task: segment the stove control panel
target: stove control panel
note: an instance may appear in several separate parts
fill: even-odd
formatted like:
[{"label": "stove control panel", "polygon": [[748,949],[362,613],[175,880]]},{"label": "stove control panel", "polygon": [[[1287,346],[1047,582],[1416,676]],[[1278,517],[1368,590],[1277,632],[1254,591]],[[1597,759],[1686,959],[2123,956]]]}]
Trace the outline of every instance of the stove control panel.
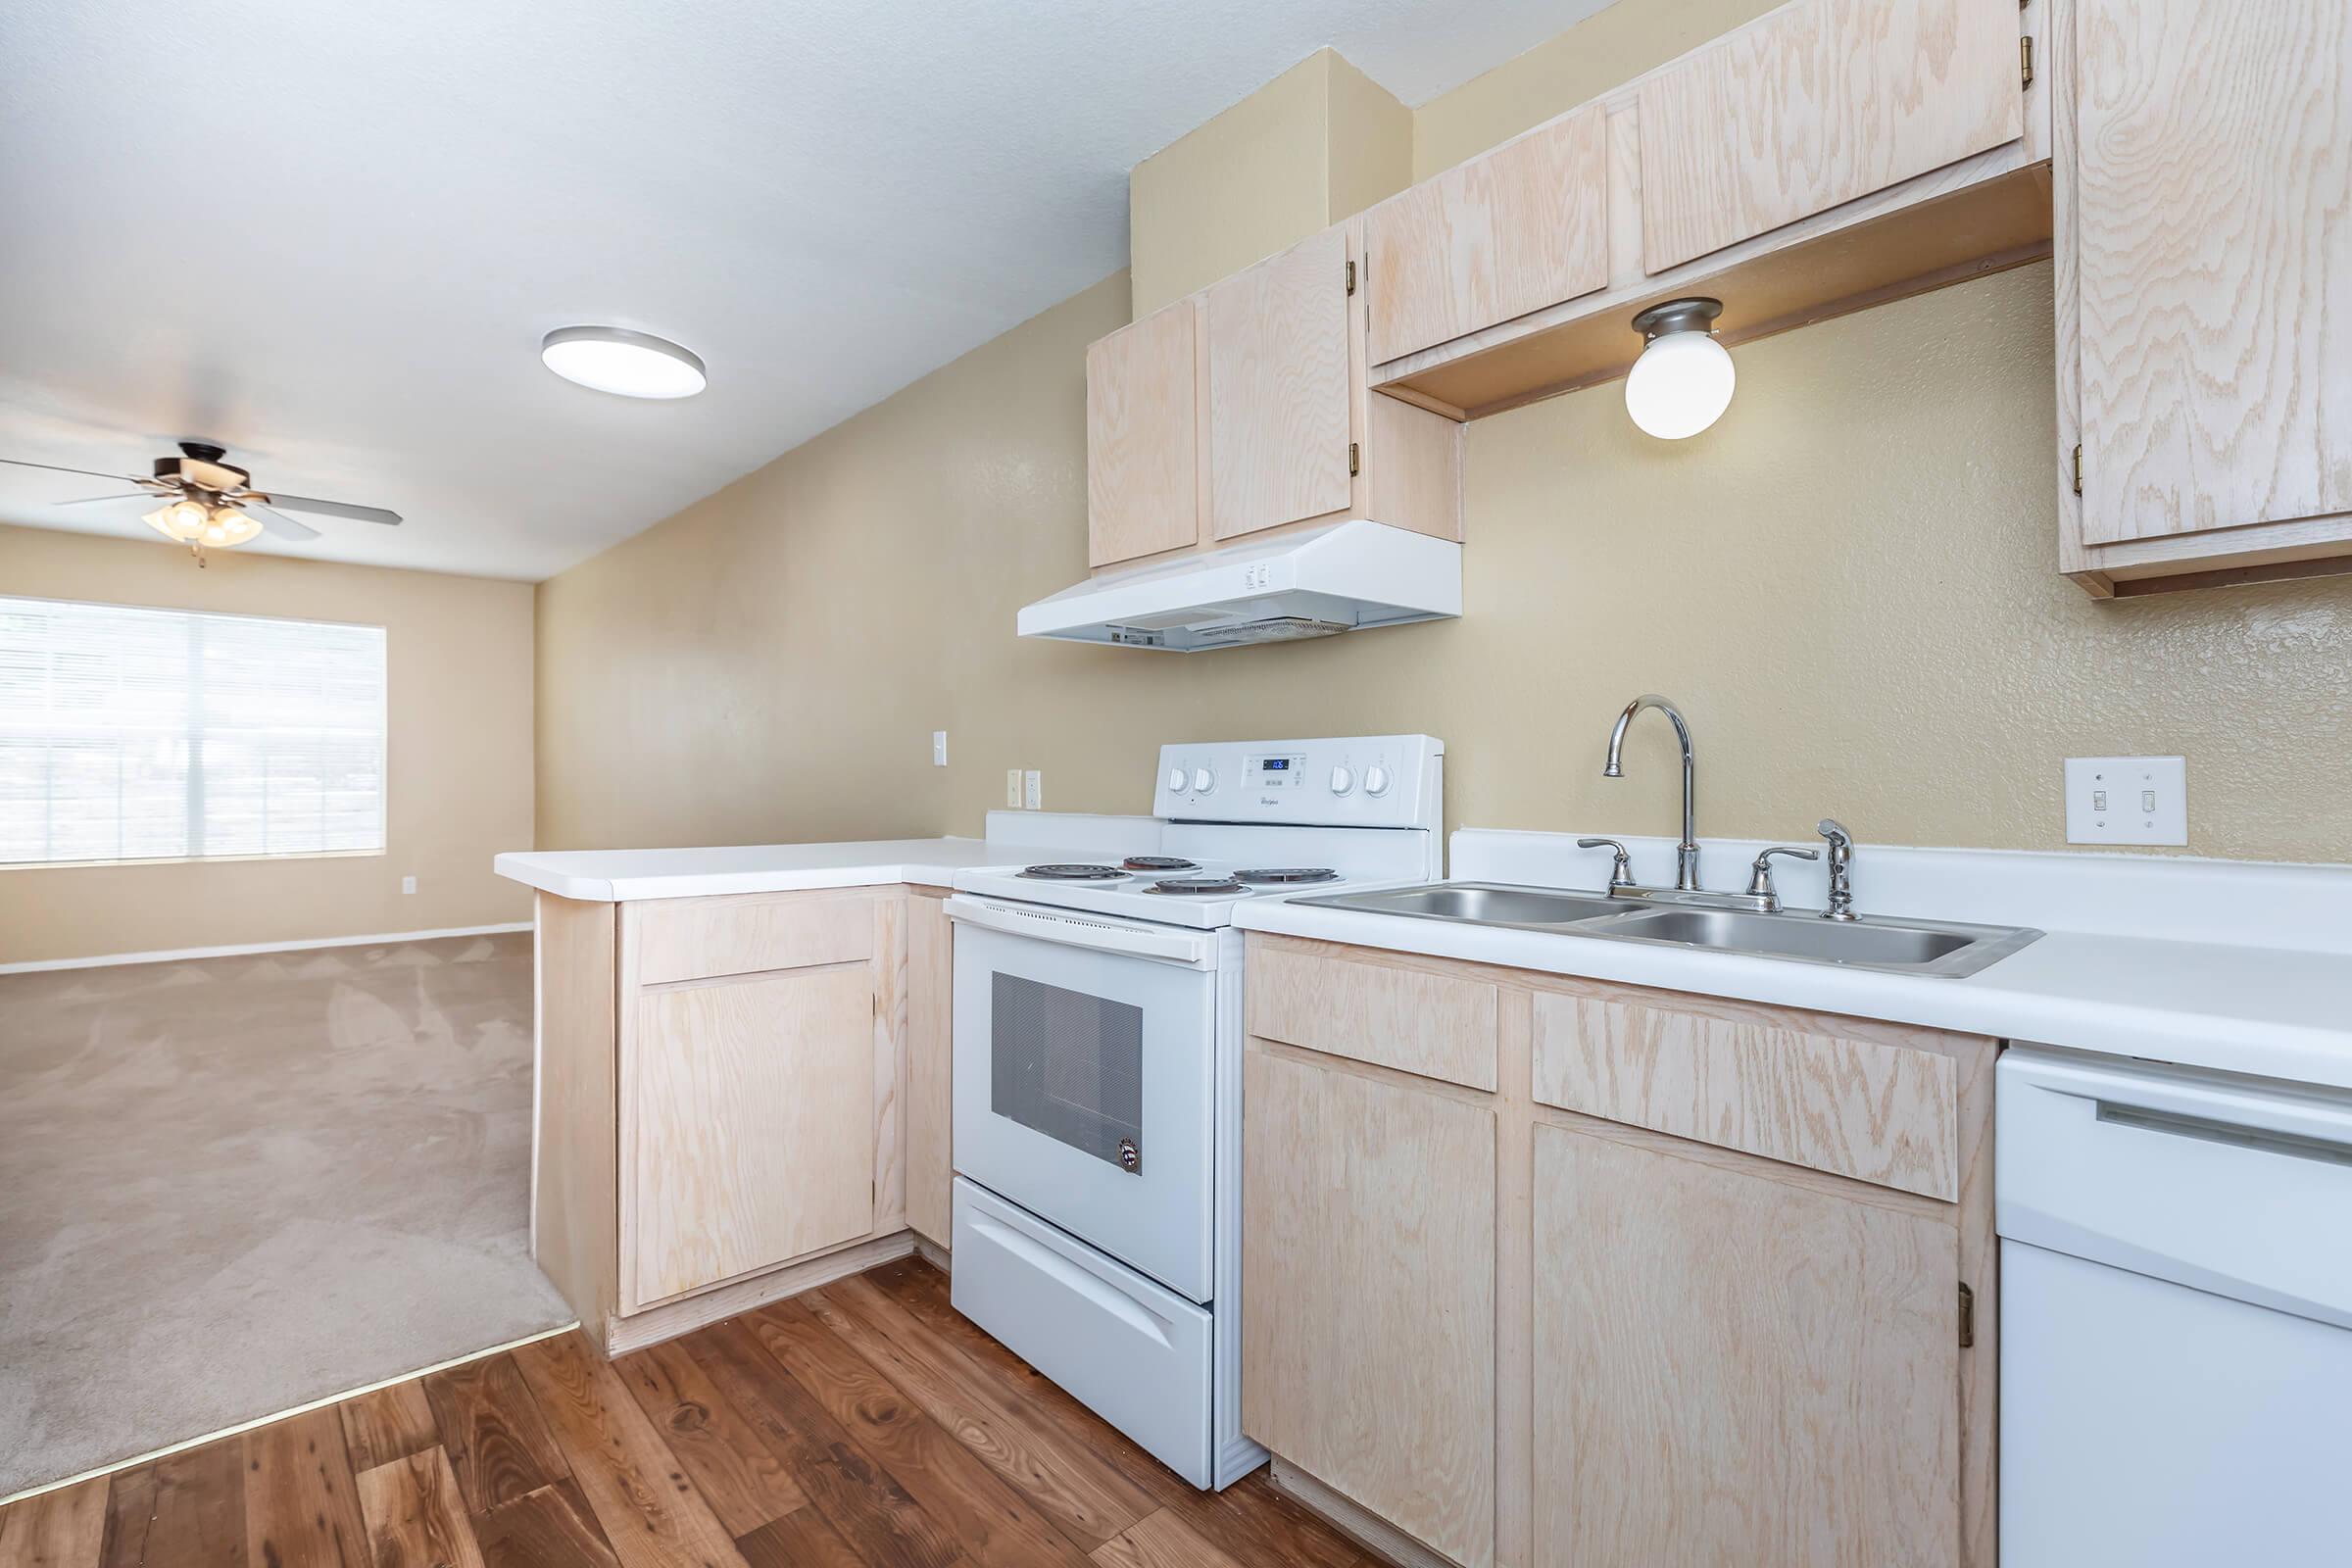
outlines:
[{"label": "stove control panel", "polygon": [[1204,743],[1162,747],[1152,814],[1168,820],[1440,829],[1443,743],[1429,736],[1399,735],[1273,742]]}]

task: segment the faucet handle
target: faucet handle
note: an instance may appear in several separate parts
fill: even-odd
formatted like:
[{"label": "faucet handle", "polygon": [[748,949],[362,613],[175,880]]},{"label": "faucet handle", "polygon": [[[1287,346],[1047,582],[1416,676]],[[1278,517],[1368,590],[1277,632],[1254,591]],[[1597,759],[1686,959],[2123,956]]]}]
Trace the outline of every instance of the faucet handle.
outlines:
[{"label": "faucet handle", "polygon": [[1607,837],[1587,837],[1577,840],[1577,847],[1587,849],[1608,847],[1614,850],[1614,862],[1608,886],[1610,891],[1635,886],[1631,872],[1629,852],[1622,842]]},{"label": "faucet handle", "polygon": [[1809,847],[1793,846],[1775,846],[1763,850],[1752,861],[1751,879],[1747,889],[1748,896],[1777,900],[1777,892],[1773,883],[1770,860],[1773,856],[1785,856],[1810,861],[1820,858],[1820,851]]}]

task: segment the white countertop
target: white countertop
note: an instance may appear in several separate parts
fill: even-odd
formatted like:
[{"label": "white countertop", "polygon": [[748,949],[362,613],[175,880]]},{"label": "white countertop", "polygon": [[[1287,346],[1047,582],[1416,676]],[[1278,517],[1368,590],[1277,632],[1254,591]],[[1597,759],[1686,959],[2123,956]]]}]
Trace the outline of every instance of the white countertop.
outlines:
[{"label": "white countertop", "polygon": [[[2057,929],[2030,906],[2006,912],[1976,907],[1940,916],[2041,925],[2047,934],[2019,952],[1966,978],[1932,978],[1700,951],[1307,906],[1268,898],[1242,906],[1235,923],[1252,930],[1909,1023],[2103,1054],[2352,1090],[2352,954],[2283,946]],[[2182,880],[2257,876],[2278,884],[2272,903],[2308,896],[2314,912],[2341,896],[2342,868],[2241,867],[2223,862],[2174,861]],[[2055,866],[2070,881],[2149,874],[2143,862]],[[1500,875],[1492,840],[1467,859],[1470,875],[1493,880],[1541,880]],[[2020,857],[1998,864],[1997,888],[2035,874]],[[1872,906],[1863,883],[1865,910],[1936,917],[1936,906]],[[2313,941],[2342,937],[2340,913]],[[1455,871],[1464,874],[1463,834],[1456,837]],[[1856,859],[1858,876],[1875,863],[1867,847]]]},{"label": "white countertop", "polygon": [[1053,812],[989,811],[986,836],[799,844],[590,851],[512,852],[495,856],[496,874],[564,898],[598,903],[909,883],[948,888],[956,872],[973,867],[1076,859],[1152,852],[1157,848],[1161,824],[1154,818]]},{"label": "white countertop", "polygon": [[603,902],[910,883],[947,887],[957,870],[979,866],[1052,859],[1056,852],[973,838],[947,838],[813,844],[605,851],[505,853],[495,857],[497,874],[567,899]]}]

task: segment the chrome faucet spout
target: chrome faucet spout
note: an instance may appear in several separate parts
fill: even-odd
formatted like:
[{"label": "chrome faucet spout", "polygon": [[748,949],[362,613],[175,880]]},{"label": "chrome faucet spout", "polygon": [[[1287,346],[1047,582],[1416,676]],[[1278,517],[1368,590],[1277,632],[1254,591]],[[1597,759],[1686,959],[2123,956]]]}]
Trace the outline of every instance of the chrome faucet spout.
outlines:
[{"label": "chrome faucet spout", "polygon": [[1694,827],[1694,757],[1690,728],[1674,703],[1656,694],[1642,694],[1627,705],[1618,716],[1609,739],[1603,777],[1622,778],[1621,750],[1625,733],[1637,714],[1646,707],[1663,712],[1674,726],[1682,751],[1682,834],[1677,849],[1677,889],[1683,891],[1698,891],[1698,851]]}]

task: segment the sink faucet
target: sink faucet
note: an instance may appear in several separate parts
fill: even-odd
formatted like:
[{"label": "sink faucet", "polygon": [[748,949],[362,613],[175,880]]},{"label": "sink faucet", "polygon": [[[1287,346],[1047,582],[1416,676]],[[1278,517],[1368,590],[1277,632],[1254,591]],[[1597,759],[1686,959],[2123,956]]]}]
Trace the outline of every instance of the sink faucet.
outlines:
[{"label": "sink faucet", "polygon": [[1622,778],[1620,749],[1628,727],[1639,711],[1647,707],[1661,710],[1672,722],[1682,748],[1682,834],[1677,849],[1677,890],[1698,892],[1698,851],[1694,829],[1694,776],[1693,752],[1689,728],[1678,709],[1664,697],[1645,693],[1629,704],[1618,716],[1609,741],[1603,777]]}]

